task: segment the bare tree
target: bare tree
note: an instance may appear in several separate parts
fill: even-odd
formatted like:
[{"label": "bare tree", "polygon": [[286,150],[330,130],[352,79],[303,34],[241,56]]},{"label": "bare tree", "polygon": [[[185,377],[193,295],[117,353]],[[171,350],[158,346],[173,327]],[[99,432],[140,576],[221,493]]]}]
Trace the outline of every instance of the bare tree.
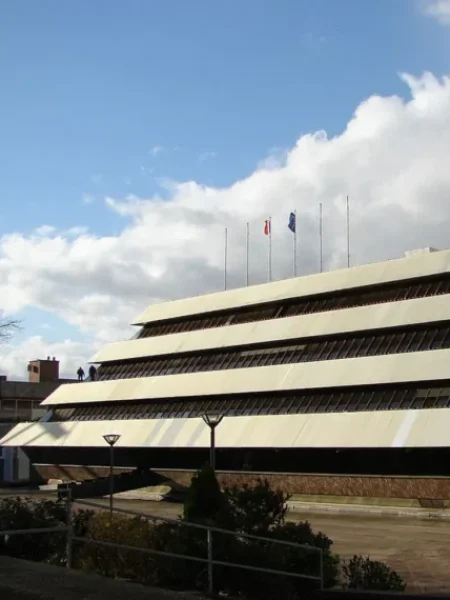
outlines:
[{"label": "bare tree", "polygon": [[4,318],[2,310],[0,312],[0,344],[7,342],[13,337],[14,333],[21,329],[21,321],[14,319]]}]

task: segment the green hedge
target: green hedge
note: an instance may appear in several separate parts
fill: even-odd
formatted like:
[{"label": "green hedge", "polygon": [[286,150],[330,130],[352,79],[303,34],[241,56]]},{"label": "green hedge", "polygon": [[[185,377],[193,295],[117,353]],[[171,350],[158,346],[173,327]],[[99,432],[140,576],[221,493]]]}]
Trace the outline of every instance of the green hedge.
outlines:
[{"label": "green hedge", "polygon": [[[109,577],[122,578],[169,588],[203,591],[207,589],[207,564],[131,549],[109,547],[94,542],[111,542],[156,551],[207,559],[206,530],[184,526],[188,522],[214,526],[236,532],[236,536],[213,532],[213,558],[220,561],[314,576],[320,575],[319,552],[274,543],[279,540],[320,549],[323,555],[324,587],[330,588],[340,583],[350,589],[402,590],[406,587],[399,575],[383,563],[356,556],[341,566],[339,558],[332,550],[333,542],[326,534],[313,532],[308,522],[293,523],[285,521],[287,496],[280,490],[272,490],[266,481],[259,481],[253,486],[234,487],[221,490],[211,469],[204,469],[193,478],[180,522],[155,524],[143,518],[131,518],[118,514],[110,516],[109,512],[73,511],[74,535],[89,538],[92,542],[74,543],[72,566]],[[318,588],[318,581],[265,573],[225,566],[214,566],[215,591],[252,600],[299,600]],[[67,522],[64,503],[15,498],[0,502],[0,530],[55,526]],[[8,539],[0,536],[0,553],[64,566],[66,537],[64,533],[13,536]],[[244,538],[242,534],[262,536],[269,540]]]},{"label": "green hedge", "polygon": [[[66,525],[67,521],[65,504],[59,501],[28,499],[30,498],[5,498],[0,503],[0,531],[7,530],[55,527],[59,525]],[[0,536],[0,554],[62,566],[66,564],[66,533],[45,533],[22,535]],[[92,511],[78,510],[73,515],[74,534],[81,537],[88,534],[89,525],[94,513]],[[77,551],[75,547],[74,560],[77,556]]]}]

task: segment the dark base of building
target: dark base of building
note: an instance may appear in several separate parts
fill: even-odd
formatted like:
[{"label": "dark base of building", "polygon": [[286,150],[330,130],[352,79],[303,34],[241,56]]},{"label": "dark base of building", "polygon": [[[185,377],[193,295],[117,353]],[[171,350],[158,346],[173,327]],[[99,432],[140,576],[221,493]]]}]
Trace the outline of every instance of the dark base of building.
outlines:
[{"label": "dark base of building", "polygon": [[[221,449],[217,451],[216,462],[219,479],[223,485],[240,484],[266,478],[274,488],[279,488],[290,495],[332,496],[411,499],[430,503],[450,500],[450,449],[369,449],[345,450],[323,449],[319,450],[265,449],[248,450],[240,449]],[[114,458],[116,472],[121,472],[150,469],[163,475],[170,482],[187,487],[193,474],[209,461],[209,449],[176,449],[116,448]],[[83,481],[107,476],[109,472],[109,448],[34,448],[27,452],[36,469],[45,480],[52,479]]]}]

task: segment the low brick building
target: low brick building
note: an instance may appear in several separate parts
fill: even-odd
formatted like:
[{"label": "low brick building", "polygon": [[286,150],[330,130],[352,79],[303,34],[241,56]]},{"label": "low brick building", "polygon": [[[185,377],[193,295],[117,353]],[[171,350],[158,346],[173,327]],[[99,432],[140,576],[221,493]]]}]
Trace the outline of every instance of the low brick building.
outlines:
[{"label": "low brick building", "polygon": [[[40,420],[45,414],[46,408],[39,408],[40,404],[63,383],[71,381],[66,379],[59,379],[59,361],[49,357],[45,360],[33,360],[28,365],[28,381],[9,381],[5,375],[0,376],[0,439],[16,424],[20,422],[32,422]],[[0,483],[10,483],[20,481],[27,481],[35,477],[30,467],[30,462],[20,448],[0,448]]]}]

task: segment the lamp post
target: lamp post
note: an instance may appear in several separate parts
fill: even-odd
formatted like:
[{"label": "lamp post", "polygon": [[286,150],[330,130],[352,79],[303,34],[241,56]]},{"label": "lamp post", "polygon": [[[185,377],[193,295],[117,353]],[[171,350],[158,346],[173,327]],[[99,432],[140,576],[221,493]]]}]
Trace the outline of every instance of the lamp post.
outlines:
[{"label": "lamp post", "polygon": [[114,447],[116,443],[117,443],[121,436],[118,434],[107,434],[102,436],[110,448],[110,464],[109,483],[110,503],[109,501],[110,507],[110,516],[112,516],[113,508],[114,481],[113,479],[114,457]]},{"label": "lamp post", "polygon": [[[215,428],[219,425],[223,418],[223,415],[219,414],[209,414],[205,413],[202,417],[205,423],[210,429],[210,459],[209,457],[210,468],[215,472]],[[214,594],[213,567],[213,548],[212,531],[208,527],[207,532],[208,569],[208,591],[211,598]]]},{"label": "lamp post", "polygon": [[215,470],[215,428],[219,425],[223,418],[223,415],[219,414],[204,414],[202,418],[203,418],[204,422],[209,426],[210,430],[210,457],[209,461],[211,469]]}]

